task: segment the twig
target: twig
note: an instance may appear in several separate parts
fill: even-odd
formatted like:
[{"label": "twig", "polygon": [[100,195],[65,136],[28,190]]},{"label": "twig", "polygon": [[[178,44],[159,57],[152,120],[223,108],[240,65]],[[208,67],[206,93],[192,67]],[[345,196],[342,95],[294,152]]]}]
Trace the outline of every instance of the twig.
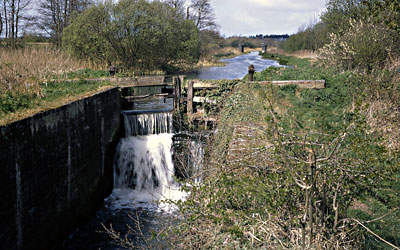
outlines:
[{"label": "twig", "polygon": [[349,219],[354,221],[365,229],[374,236],[383,242],[392,247],[395,249],[400,250],[400,248],[392,244],[381,237],[368,228],[363,224],[359,221],[353,218],[351,218]]},{"label": "twig", "polygon": [[385,217],[399,209],[400,208],[396,208],[392,210],[382,216],[372,220],[366,221],[364,222],[366,223],[370,223],[381,219]]}]

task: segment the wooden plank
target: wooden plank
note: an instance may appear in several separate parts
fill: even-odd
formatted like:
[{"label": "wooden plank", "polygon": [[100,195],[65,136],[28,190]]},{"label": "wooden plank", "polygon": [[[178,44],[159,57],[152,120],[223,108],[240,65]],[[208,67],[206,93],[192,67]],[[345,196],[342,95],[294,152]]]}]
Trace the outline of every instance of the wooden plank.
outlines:
[{"label": "wooden plank", "polygon": [[[300,88],[318,89],[322,89],[326,87],[326,81],[324,80],[287,80],[283,81],[267,81],[255,82],[253,83],[264,84],[272,84],[277,86],[296,85]],[[209,82],[198,81],[194,81],[193,85],[193,89],[214,89],[219,87],[219,86],[213,83]]]},{"label": "wooden plank", "polygon": [[197,121],[215,122],[217,122],[217,118],[213,116],[204,116],[204,114],[202,113],[194,113],[188,116],[189,120],[194,121],[194,120]]},{"label": "wooden plank", "polygon": [[194,96],[193,101],[193,102],[208,103],[216,104],[216,100],[213,100],[209,98],[205,97]]},{"label": "wooden plank", "polygon": [[190,114],[188,115],[193,114],[193,102],[194,92],[193,87],[194,83],[193,81],[189,81],[188,85],[187,96],[187,113]]},{"label": "wooden plank", "polygon": [[[165,82],[165,76],[142,76],[138,77],[125,77],[121,78],[115,77],[93,78],[89,79],[84,79],[85,81],[92,82],[108,81],[114,84],[119,87],[123,88],[128,87],[135,87],[156,86],[172,86],[172,85]],[[69,82],[78,81],[81,79],[65,79],[61,80],[54,80],[57,82]],[[47,82],[42,82],[45,83],[51,82],[49,81]]]},{"label": "wooden plank", "polygon": [[287,80],[283,81],[268,81],[258,82],[256,83],[263,84],[272,84],[278,86],[296,85],[300,88],[317,89],[324,89],[326,86],[326,81],[324,80]]},{"label": "wooden plank", "polygon": [[176,77],[173,77],[174,91],[174,96],[175,94],[174,101],[174,109],[177,110],[181,107],[180,106],[181,100],[180,102],[181,96],[181,83],[180,78]]},{"label": "wooden plank", "polygon": [[148,99],[159,99],[168,98],[172,98],[176,97],[172,94],[164,93],[160,94],[152,94],[136,96],[127,96],[121,97],[127,101],[132,102],[139,100]]},{"label": "wooden plank", "polygon": [[179,94],[179,99],[180,105],[182,105],[184,101],[183,99],[185,98],[183,98],[182,89],[183,91],[182,87],[184,83],[185,77],[185,75],[180,75],[179,78],[180,83],[179,85],[180,89],[179,92],[180,96]]},{"label": "wooden plank", "polygon": [[117,78],[113,78],[109,79],[109,80],[117,85],[117,86],[122,87],[136,87],[157,86],[165,86],[170,84],[165,83],[165,76],[146,76],[144,77],[133,77]]},{"label": "wooden plank", "polygon": [[194,81],[193,86],[194,89],[214,89],[219,87],[219,86],[213,83],[209,82],[198,81]]}]

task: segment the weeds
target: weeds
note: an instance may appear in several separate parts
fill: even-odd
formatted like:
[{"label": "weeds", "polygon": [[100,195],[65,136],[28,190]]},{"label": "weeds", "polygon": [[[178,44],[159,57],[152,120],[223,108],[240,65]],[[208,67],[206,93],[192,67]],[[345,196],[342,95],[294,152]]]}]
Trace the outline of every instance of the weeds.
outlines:
[{"label": "weeds", "polygon": [[369,20],[360,20],[356,21],[351,19],[349,23],[349,29],[341,32],[344,35],[339,35],[334,33],[330,34],[330,42],[323,47],[320,52],[322,62],[326,65],[341,70],[357,70],[363,72],[371,72],[373,69],[382,68],[387,60],[387,59],[399,54],[400,48],[397,42],[399,38],[398,34],[394,31],[382,25],[378,25]]},{"label": "weeds", "polygon": [[12,92],[15,93],[32,93],[40,96],[39,87],[39,83],[47,80],[55,75],[63,74],[85,68],[95,68],[96,66],[88,62],[80,61],[66,55],[58,50],[43,48],[26,48],[13,50],[9,50],[4,48],[0,48],[0,93]]},{"label": "weeds", "polygon": [[[399,244],[398,225],[400,221],[398,214],[398,201],[399,191],[397,187],[399,169],[398,154],[388,150],[383,140],[369,124],[369,120],[363,111],[366,89],[373,91],[366,84],[364,77],[352,72],[338,73],[331,69],[317,68],[305,60],[282,57],[295,67],[282,69],[270,68],[255,76],[260,80],[307,79],[326,79],[328,88],[321,90],[299,90],[294,86],[278,87],[239,83],[231,94],[225,97],[219,118],[218,129],[207,151],[205,169],[207,175],[202,186],[193,188],[191,198],[181,207],[187,223],[181,228],[185,238],[180,238],[182,248],[214,248],[291,249],[295,248],[338,249],[367,247],[378,248]],[[365,207],[374,211],[366,214],[354,206],[355,202],[363,203]],[[394,222],[385,224],[388,219]],[[381,96],[386,92],[379,91]]]},{"label": "weeds", "polygon": [[0,48],[0,124],[5,124],[23,118],[41,110],[45,110],[51,107],[56,107],[79,96],[83,96],[94,91],[108,83],[91,83],[83,81],[71,82],[65,82],[61,81],[57,83],[52,81],[68,78],[83,77],[104,75],[104,71],[89,70],[88,68],[98,68],[98,66],[90,63],[74,59],[68,56],[61,51],[48,48],[30,47],[13,50],[9,50],[4,48]]},{"label": "weeds", "polygon": [[72,101],[95,93],[106,86],[110,86],[110,82],[90,82],[83,80],[67,82],[55,82],[43,83],[38,86],[40,93],[40,98],[34,94],[28,93],[23,94],[19,93],[8,92],[4,94],[0,94],[0,125],[4,125],[11,122],[27,117],[41,111],[58,107]]}]

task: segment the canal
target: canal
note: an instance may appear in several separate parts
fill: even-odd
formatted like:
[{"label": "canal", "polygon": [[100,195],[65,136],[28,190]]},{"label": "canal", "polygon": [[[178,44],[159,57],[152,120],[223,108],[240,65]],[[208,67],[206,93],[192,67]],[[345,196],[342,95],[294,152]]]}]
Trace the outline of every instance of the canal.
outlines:
[{"label": "canal", "polygon": [[[151,100],[150,102],[145,100],[134,103],[129,111],[122,112],[121,116],[124,122],[125,134],[120,140],[114,162],[114,189],[111,195],[105,199],[101,209],[72,233],[67,239],[54,249],[116,250],[129,248],[129,246],[121,246],[114,241],[107,230],[113,230],[123,238],[127,237],[127,242],[137,248],[149,249],[147,248],[167,249],[171,248],[168,241],[163,239],[161,234],[179,223],[180,218],[175,206],[162,201],[165,200],[183,200],[188,194],[180,190],[180,184],[175,181],[175,167],[177,158],[186,170],[180,169],[181,177],[193,176],[201,167],[203,155],[202,142],[199,136],[193,135],[185,136],[186,131],[173,131],[172,118],[173,100],[169,98]],[[221,59],[227,66],[203,68],[188,74],[186,78],[207,80],[243,78],[247,73],[247,68],[252,63],[257,71],[261,71],[270,66],[281,66],[275,61],[262,59],[258,52],[253,52],[230,59]],[[196,181],[200,180],[199,176],[195,176]]]}]

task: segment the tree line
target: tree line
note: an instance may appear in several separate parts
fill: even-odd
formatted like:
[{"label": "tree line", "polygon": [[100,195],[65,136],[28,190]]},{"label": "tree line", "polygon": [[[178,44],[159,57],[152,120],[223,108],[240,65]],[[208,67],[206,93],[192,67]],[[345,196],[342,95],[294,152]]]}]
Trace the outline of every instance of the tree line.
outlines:
[{"label": "tree line", "polygon": [[400,46],[397,44],[400,37],[400,1],[396,0],[328,0],[326,4],[326,9],[322,14],[319,20],[303,26],[283,44],[283,48],[288,51],[307,50],[320,51],[323,58],[330,60],[332,65],[338,65],[346,69],[359,68],[363,70],[371,70],[374,65],[382,66],[387,58],[400,55]]},{"label": "tree line", "polygon": [[290,36],[287,34],[280,35],[276,34],[266,35],[260,34],[258,34],[254,36],[249,36],[249,38],[260,39],[268,39],[281,40],[285,40],[289,38]]},{"label": "tree line", "polygon": [[41,0],[37,3],[30,0],[0,0],[0,31],[1,45],[16,48],[22,36],[33,34],[48,38],[56,47],[64,47],[76,56],[107,63],[119,63],[125,67],[136,67],[150,69],[158,68],[165,69],[170,69],[172,65],[190,64],[198,60],[202,46],[206,41],[207,34],[217,31],[214,14],[209,0],[165,0],[161,1],[135,0],[125,0],[115,3],[108,1],[103,3],[92,0]]}]

